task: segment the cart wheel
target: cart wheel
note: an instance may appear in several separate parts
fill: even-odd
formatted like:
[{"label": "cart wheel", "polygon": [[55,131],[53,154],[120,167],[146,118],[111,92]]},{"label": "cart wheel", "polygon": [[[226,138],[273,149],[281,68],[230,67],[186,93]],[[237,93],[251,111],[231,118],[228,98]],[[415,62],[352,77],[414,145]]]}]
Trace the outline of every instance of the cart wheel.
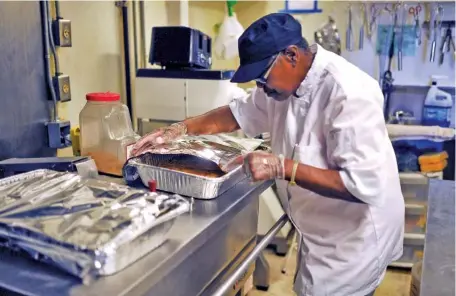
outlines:
[{"label": "cart wheel", "polygon": [[274,250],[276,255],[281,257],[285,257],[287,253],[290,246],[286,243],[278,243],[280,244],[276,244]]},{"label": "cart wheel", "polygon": [[262,291],[268,291],[269,287],[270,286],[256,286],[256,289]]}]

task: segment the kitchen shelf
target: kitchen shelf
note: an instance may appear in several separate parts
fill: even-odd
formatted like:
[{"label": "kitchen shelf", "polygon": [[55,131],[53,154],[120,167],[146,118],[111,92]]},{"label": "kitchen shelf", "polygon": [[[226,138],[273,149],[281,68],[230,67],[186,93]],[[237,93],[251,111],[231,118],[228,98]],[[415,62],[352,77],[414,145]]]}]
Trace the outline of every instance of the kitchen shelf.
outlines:
[{"label": "kitchen shelf", "polygon": [[421,240],[423,241],[423,245],[424,247],[425,234],[411,233],[405,233],[404,236],[404,240],[407,239],[417,240]]},{"label": "kitchen shelf", "polygon": [[421,212],[425,210],[426,210],[426,206],[422,204],[408,203],[405,204],[405,209],[411,211]]},{"label": "kitchen shelf", "polygon": [[422,259],[423,252],[424,250],[426,225],[428,190],[429,178],[420,173],[400,173],[400,180],[405,202],[405,221],[403,255],[400,259],[390,264],[389,267],[411,269],[415,263]]},{"label": "kitchen shelf", "polygon": [[411,269],[413,267],[414,263],[415,262],[398,261],[394,261],[396,262],[393,262],[388,266],[398,268]]}]

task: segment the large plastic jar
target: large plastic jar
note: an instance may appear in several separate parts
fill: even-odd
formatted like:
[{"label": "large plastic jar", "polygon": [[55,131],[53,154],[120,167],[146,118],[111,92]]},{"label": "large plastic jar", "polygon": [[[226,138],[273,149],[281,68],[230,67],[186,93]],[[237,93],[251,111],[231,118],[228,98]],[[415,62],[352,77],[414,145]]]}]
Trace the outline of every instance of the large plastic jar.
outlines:
[{"label": "large plastic jar", "polygon": [[80,126],[80,141],[81,155],[85,156],[89,156],[93,158],[100,172],[112,175],[122,176],[122,168],[127,158],[127,147],[136,142],[140,138],[133,130],[129,113],[128,107],[121,103],[119,94],[106,92],[108,93],[91,93],[86,95],[87,101],[79,116]]}]

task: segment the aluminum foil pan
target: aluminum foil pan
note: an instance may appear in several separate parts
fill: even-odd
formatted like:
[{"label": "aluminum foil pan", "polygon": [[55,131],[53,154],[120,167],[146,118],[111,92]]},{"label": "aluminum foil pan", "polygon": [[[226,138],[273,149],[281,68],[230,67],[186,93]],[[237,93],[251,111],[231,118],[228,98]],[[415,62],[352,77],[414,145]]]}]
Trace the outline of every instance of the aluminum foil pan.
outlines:
[{"label": "aluminum foil pan", "polygon": [[171,163],[184,164],[188,167],[195,167],[203,171],[221,171],[232,159],[259,148],[263,141],[257,139],[237,138],[225,135],[212,135],[210,136],[188,136],[167,144],[158,146],[144,154],[129,160],[124,167],[123,175],[127,183],[134,183],[139,178],[146,187],[151,180],[157,180],[157,189],[200,199],[212,199],[220,195],[247,177],[240,167],[217,178],[211,178],[166,168]]},{"label": "aluminum foil pan", "polygon": [[35,259],[55,266],[86,281],[100,275],[109,275],[117,272],[159,246],[166,240],[166,234],[177,216],[189,211],[190,203],[180,196],[152,193],[94,179],[85,179],[75,174],[40,170],[0,180],[0,246],[24,253]]},{"label": "aluminum foil pan", "polygon": [[[195,175],[160,167],[161,162],[166,163],[174,158],[172,155],[157,155],[152,157],[148,157],[149,161],[140,162],[142,161],[131,162],[124,167],[124,175],[127,180],[133,181],[139,178],[146,187],[150,180],[156,180],[158,190],[166,191],[200,199],[212,199],[222,194],[247,177],[240,167],[221,177],[217,178],[212,178]],[[182,159],[183,156],[175,156],[175,158]]]}]

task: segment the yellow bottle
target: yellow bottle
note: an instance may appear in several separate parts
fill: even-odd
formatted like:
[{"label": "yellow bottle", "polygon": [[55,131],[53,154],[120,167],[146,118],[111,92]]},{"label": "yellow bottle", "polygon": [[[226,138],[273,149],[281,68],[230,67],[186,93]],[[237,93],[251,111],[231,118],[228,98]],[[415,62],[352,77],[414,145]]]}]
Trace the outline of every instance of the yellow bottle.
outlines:
[{"label": "yellow bottle", "polygon": [[72,147],[74,156],[79,156],[81,155],[80,144],[80,130],[79,126],[74,126],[76,127],[71,128],[70,133],[72,143]]}]

